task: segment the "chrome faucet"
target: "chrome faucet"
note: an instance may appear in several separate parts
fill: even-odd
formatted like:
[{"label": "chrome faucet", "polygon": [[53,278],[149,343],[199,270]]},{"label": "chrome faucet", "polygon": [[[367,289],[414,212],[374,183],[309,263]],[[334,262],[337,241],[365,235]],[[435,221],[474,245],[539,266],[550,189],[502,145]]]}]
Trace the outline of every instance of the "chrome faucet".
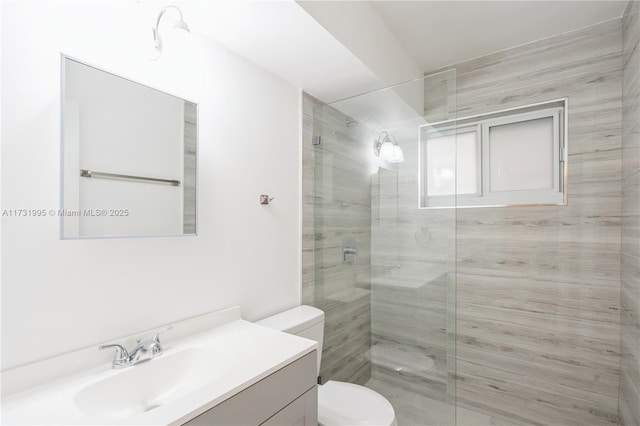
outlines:
[{"label": "chrome faucet", "polygon": [[99,346],[99,350],[110,348],[116,348],[115,355],[112,364],[112,368],[117,369],[124,368],[156,357],[162,354],[163,350],[159,337],[160,334],[173,328],[173,326],[169,326],[155,333],[155,335],[150,339],[146,340],[136,339],[136,347],[130,352],[122,344],[107,344]]}]

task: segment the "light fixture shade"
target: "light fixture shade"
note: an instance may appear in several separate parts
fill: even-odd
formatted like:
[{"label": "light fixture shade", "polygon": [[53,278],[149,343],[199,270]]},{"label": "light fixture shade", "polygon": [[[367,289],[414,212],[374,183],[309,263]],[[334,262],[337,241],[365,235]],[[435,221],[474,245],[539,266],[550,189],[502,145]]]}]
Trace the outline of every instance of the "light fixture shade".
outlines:
[{"label": "light fixture shade", "polygon": [[384,130],[379,135],[376,141],[374,141],[374,152],[380,159],[389,163],[398,163],[404,161],[404,155],[402,149],[398,144],[395,137]]},{"label": "light fixture shade", "polygon": [[402,150],[400,146],[398,145],[394,145],[393,148],[393,153],[392,158],[387,160],[387,162],[394,163],[398,163],[404,161],[404,155]]},{"label": "light fixture shade", "polygon": [[393,158],[394,154],[394,146],[392,142],[390,141],[386,141],[380,146],[379,157],[384,160],[388,161]]}]

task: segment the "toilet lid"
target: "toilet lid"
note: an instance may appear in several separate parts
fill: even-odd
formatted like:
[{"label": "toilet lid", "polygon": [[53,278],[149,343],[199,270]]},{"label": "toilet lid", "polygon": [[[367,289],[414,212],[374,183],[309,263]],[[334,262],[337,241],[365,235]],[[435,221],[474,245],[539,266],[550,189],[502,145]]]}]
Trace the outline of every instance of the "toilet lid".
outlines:
[{"label": "toilet lid", "polygon": [[362,386],[343,382],[329,381],[325,384],[318,386],[318,422],[325,426],[347,426],[366,425],[387,426],[392,425],[395,415],[393,407],[383,396],[372,390]]}]

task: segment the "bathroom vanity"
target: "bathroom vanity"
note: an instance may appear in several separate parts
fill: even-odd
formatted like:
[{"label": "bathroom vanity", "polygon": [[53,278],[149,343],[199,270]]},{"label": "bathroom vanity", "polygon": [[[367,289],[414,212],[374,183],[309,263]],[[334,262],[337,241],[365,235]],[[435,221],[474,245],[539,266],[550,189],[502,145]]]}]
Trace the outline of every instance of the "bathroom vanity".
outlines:
[{"label": "bathroom vanity", "polygon": [[[163,341],[164,353],[156,358],[123,369],[113,369],[106,363],[6,396],[2,400],[2,424],[60,424],[77,425],[102,424],[119,425],[317,425],[317,397],[316,382],[317,342],[282,333],[241,319],[239,308],[235,307],[210,315],[195,325],[193,319],[175,325]],[[44,366],[21,367],[22,371],[8,372],[9,385],[20,375],[26,378],[63,363],[65,359],[57,359]],[[73,355],[67,354],[58,358],[73,357],[78,359],[87,354],[99,353],[103,362],[105,354],[94,348],[87,348]],[[136,335],[119,340],[125,342]]]},{"label": "bathroom vanity", "polygon": [[227,425],[313,425],[317,425],[317,389],[315,385],[315,381],[308,371],[316,369],[316,355],[315,351],[293,362],[257,383],[184,424],[194,426]]}]

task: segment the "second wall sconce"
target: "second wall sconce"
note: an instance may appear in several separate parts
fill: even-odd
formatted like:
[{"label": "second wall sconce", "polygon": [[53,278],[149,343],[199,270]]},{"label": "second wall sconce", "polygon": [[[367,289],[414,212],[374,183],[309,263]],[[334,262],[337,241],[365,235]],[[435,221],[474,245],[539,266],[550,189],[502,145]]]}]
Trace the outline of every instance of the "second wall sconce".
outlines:
[{"label": "second wall sconce", "polygon": [[404,155],[402,149],[398,144],[395,137],[384,130],[379,135],[376,141],[374,141],[374,150],[376,155],[383,160],[389,163],[398,163],[404,161]]}]

